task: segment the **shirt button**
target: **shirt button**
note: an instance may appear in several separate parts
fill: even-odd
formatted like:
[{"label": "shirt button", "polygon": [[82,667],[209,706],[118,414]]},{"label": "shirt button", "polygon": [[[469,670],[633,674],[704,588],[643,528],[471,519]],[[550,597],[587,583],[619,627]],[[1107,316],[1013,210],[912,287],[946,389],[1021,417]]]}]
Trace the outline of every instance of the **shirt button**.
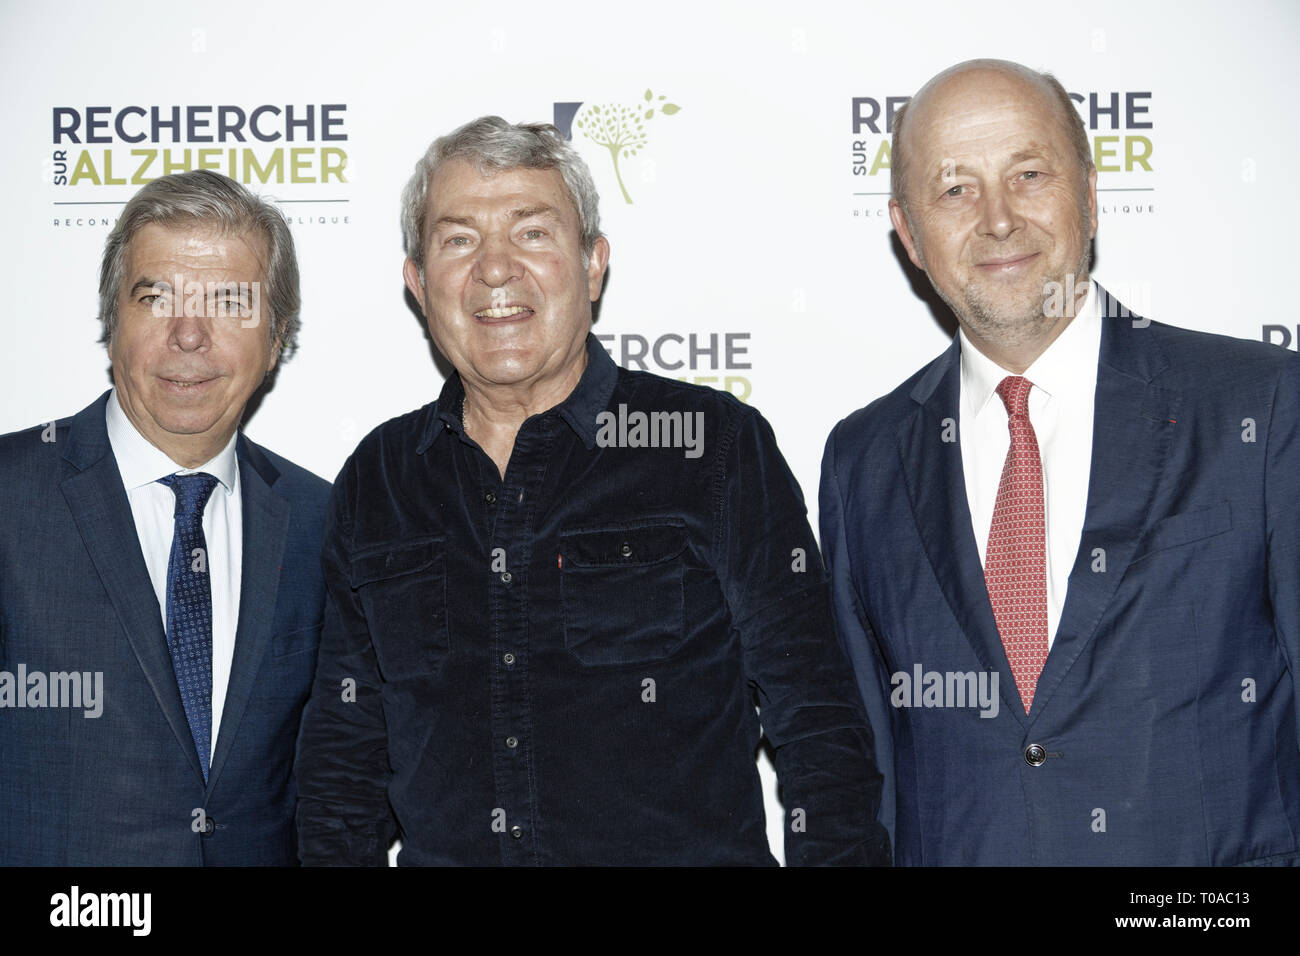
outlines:
[{"label": "shirt button", "polygon": [[522,838],[523,834],[522,826],[515,825],[510,828],[510,833],[513,838],[518,839]]},{"label": "shirt button", "polygon": [[515,654],[508,652],[503,655],[502,661],[508,666],[515,664],[516,659]]},{"label": "shirt button", "polygon": [[623,557],[630,557],[632,554],[632,549],[629,543],[625,543],[620,547],[620,552]]},{"label": "shirt button", "polygon": [[503,583],[508,584],[512,581],[512,574],[507,571],[500,574],[500,579]]},{"label": "shirt button", "polygon": [[1025,749],[1024,753],[1024,757],[1027,763],[1031,766],[1037,767],[1042,765],[1045,761],[1047,756],[1045,749],[1041,746],[1037,744],[1032,744]]},{"label": "shirt button", "polygon": [[507,747],[513,749],[518,746],[518,738],[514,736],[510,736],[506,738],[505,743]]},{"label": "shirt button", "polygon": [[484,494],[484,501],[489,505],[494,504],[496,500],[496,495],[490,491]]}]

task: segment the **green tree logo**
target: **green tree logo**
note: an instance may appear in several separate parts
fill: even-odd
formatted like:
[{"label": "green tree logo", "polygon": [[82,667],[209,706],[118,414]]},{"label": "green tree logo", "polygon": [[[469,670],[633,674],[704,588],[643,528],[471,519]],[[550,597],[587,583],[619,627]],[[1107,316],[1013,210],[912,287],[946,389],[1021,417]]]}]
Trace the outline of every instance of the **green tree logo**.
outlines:
[{"label": "green tree logo", "polygon": [[618,182],[626,203],[633,204],[621,175],[618,159],[636,155],[648,143],[648,132],[646,126],[658,112],[670,116],[678,112],[680,107],[672,103],[667,103],[664,94],[657,97],[648,88],[644,95],[645,105],[593,104],[583,109],[576,119],[575,125],[589,140],[609,150]]}]

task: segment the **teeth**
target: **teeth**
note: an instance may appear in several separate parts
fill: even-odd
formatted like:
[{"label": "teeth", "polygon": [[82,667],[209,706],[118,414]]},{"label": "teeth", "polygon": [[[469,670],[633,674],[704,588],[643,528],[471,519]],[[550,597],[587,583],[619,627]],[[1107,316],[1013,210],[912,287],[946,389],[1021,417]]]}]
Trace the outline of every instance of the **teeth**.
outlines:
[{"label": "teeth", "polygon": [[505,308],[491,308],[475,313],[477,317],[486,318],[503,318],[529,311],[526,307],[518,306]]}]

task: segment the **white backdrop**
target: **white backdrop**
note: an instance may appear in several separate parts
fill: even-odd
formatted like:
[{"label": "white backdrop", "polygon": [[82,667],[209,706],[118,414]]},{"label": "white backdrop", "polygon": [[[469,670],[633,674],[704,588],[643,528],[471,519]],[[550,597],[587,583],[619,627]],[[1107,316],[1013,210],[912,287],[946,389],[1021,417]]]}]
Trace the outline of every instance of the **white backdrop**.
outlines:
[{"label": "white backdrop", "polygon": [[370,427],[431,400],[442,385],[423,332],[404,297],[398,196],[417,158],[434,137],[486,112],[523,122],[583,119],[596,106],[652,115],[635,155],[617,160],[573,124],[574,141],[594,169],[613,258],[597,328],[620,363],[643,354],[649,370],[729,388],[766,414],[805,493],[814,527],[820,451],[834,422],[892,388],[944,348],[949,338],[903,267],[885,211],[889,98],[905,98],[942,67],[979,55],[1006,58],[1054,72],[1075,95],[1095,140],[1102,210],[1094,275],[1138,311],[1164,322],[1297,346],[1300,319],[1285,301],[1282,279],[1294,273],[1300,194],[1293,172],[1300,145],[1294,91],[1300,84],[1300,6],[1290,1],[1053,3],[932,0],[924,4],[673,2],[639,5],[502,0],[492,3],[265,3],[260,0],[45,5],[2,0],[0,13],[0,111],[7,145],[0,153],[0,284],[11,290],[0,353],[0,433],[71,415],[108,387],[108,363],[98,339],[96,278],[103,242],[136,179],[208,163],[282,202],[298,243],[303,295],[301,348],[246,426],[250,437],[329,479]]}]

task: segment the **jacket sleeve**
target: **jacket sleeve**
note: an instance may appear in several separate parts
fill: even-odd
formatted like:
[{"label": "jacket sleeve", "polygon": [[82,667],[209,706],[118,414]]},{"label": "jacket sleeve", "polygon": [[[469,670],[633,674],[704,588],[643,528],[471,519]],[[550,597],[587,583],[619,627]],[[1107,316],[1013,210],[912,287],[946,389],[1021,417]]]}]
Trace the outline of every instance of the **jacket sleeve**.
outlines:
[{"label": "jacket sleeve", "polygon": [[1274,397],[1268,436],[1265,485],[1268,585],[1279,649],[1288,662],[1292,680],[1298,736],[1300,732],[1300,506],[1296,503],[1300,495],[1300,357],[1288,355]]},{"label": "jacket sleeve", "polygon": [[726,430],[719,453],[717,534],[720,575],[740,637],[747,680],[757,696],[762,727],[774,750],[774,761],[786,811],[784,831],[786,860],[789,865],[889,864],[889,839],[876,818],[882,781],[872,758],[872,736],[861,710],[846,661],[834,635],[827,582],[798,485],[777,448],[770,426],[752,408],[740,409]]},{"label": "jacket sleeve", "polygon": [[863,609],[847,543],[849,534],[868,536],[871,529],[859,527],[847,529],[837,451],[838,425],[829,437],[823,459],[819,503],[821,542],[831,583],[835,625],[841,647],[851,663],[868,721],[874,733],[874,759],[884,778],[878,819],[886,829],[892,846],[895,842],[896,783],[892,726],[893,715],[888,700],[888,684],[872,627]]},{"label": "jacket sleeve", "polygon": [[387,797],[388,778],[387,731],[382,702],[382,685],[365,617],[350,581],[351,504],[355,499],[355,484],[347,464],[335,485],[321,559],[328,593],[314,688],[305,710],[299,735],[296,766],[299,790],[298,819],[299,854],[304,865],[387,865],[387,850],[398,830]]}]

